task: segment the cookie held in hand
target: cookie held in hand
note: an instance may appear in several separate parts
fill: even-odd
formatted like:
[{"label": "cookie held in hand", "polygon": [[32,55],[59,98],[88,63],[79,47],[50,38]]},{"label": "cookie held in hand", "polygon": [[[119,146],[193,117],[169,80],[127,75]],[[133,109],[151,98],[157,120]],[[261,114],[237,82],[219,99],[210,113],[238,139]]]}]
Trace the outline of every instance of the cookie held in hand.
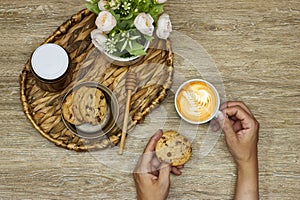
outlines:
[{"label": "cookie held in hand", "polygon": [[171,163],[172,166],[179,166],[185,164],[190,158],[192,154],[192,150],[190,142],[183,136],[178,133],[175,131],[165,131],[159,141],[157,143],[155,149],[157,158],[161,161]]}]

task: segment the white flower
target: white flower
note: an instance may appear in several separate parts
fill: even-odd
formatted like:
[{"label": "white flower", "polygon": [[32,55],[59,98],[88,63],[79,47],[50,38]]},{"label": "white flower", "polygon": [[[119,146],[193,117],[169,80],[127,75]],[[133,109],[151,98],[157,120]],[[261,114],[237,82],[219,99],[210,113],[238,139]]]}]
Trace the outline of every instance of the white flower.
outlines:
[{"label": "white flower", "polygon": [[162,4],[166,2],[168,0],[156,0],[157,3]]},{"label": "white flower", "polygon": [[102,32],[107,33],[113,29],[116,25],[117,22],[115,18],[110,12],[106,11],[101,11],[96,19],[95,23],[96,25]]},{"label": "white flower", "polygon": [[96,48],[97,48],[101,51],[103,52],[105,48],[105,42],[107,41],[107,37],[101,30],[97,29],[96,29],[91,32],[91,34],[92,42]]},{"label": "white flower", "polygon": [[103,11],[104,10],[108,10],[104,7],[108,5],[109,5],[107,1],[105,0],[99,0],[98,5],[99,9]]},{"label": "white flower", "polygon": [[105,6],[109,5],[112,9],[113,10],[117,9],[120,5],[118,2],[118,0],[112,0],[109,2],[106,1],[108,0],[99,0],[98,5],[99,9],[103,11],[108,9],[105,8]]},{"label": "white flower", "polygon": [[111,0],[109,4],[111,5],[109,6],[113,9],[111,10],[115,10],[118,9],[120,5],[120,1],[118,0]]},{"label": "white flower", "polygon": [[157,36],[162,39],[167,39],[169,37],[170,33],[172,30],[172,25],[168,14],[163,14],[159,17],[158,22],[156,33]]},{"label": "white flower", "polygon": [[134,23],[135,27],[143,34],[150,36],[152,36],[154,29],[153,23],[154,21],[151,15],[145,13],[141,13],[135,18]]}]

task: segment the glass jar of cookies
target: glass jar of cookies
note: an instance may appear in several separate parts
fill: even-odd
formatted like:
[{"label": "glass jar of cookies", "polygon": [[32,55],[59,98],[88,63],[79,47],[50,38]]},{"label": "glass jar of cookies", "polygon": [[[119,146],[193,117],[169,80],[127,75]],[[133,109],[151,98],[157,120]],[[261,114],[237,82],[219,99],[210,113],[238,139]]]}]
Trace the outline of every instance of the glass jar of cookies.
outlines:
[{"label": "glass jar of cookies", "polygon": [[74,86],[72,89],[67,92],[62,101],[61,110],[62,114],[62,118],[67,128],[73,133],[81,138],[92,139],[98,138],[104,136],[113,128],[117,121],[119,114],[119,108],[118,104],[117,99],[111,90],[105,86],[100,84],[96,82],[84,82]]}]

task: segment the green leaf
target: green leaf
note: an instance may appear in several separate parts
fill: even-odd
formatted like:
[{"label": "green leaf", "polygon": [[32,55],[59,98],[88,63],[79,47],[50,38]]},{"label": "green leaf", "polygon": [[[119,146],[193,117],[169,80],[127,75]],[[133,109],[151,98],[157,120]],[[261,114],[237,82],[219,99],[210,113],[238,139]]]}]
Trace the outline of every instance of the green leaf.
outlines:
[{"label": "green leaf", "polygon": [[137,8],[140,14],[142,12],[149,13],[150,10],[152,5],[153,5],[153,4],[152,0],[140,0],[142,1],[138,1]]},{"label": "green leaf", "polygon": [[100,8],[99,10],[98,5],[91,2],[86,2],[88,3],[85,3],[86,8],[90,11],[96,13],[98,15],[100,11]]},{"label": "green leaf", "polygon": [[135,41],[132,41],[132,48],[130,48],[127,46],[126,50],[132,55],[137,56],[146,55],[146,52],[144,50],[144,46],[140,44]]},{"label": "green leaf", "polygon": [[151,42],[154,38],[153,36],[144,35],[144,36],[146,40]]},{"label": "green leaf", "polygon": [[132,18],[133,17],[133,13],[131,13],[125,17],[121,17],[120,20],[128,20]]},{"label": "green leaf", "polygon": [[163,14],[164,9],[163,11],[164,4],[157,4],[159,5],[154,5],[149,12],[149,13],[153,18],[156,22],[158,17],[162,12]]},{"label": "green leaf", "polygon": [[122,30],[128,30],[130,29],[132,24],[134,24],[134,19],[131,19],[127,20],[120,20],[117,25],[118,28]]},{"label": "green leaf", "polygon": [[120,14],[115,13],[114,10],[110,9],[109,12],[115,17],[117,21],[119,21],[121,17],[120,18]]},{"label": "green leaf", "polygon": [[131,55],[138,56],[146,55],[146,52],[144,50],[140,49],[135,49],[137,50],[132,50],[128,51]]}]

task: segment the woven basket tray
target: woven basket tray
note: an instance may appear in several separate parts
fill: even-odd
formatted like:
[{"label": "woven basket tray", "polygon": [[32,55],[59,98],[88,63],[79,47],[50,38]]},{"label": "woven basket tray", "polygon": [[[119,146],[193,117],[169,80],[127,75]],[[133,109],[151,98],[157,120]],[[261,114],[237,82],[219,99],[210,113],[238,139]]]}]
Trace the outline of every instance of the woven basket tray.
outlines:
[{"label": "woven basket tray", "polygon": [[[170,41],[155,39],[150,46],[145,57],[133,65],[123,67],[114,65],[107,61],[103,55],[95,48],[91,42],[90,33],[95,27],[94,23],[96,15],[85,9],[79,12],[73,16],[58,28],[44,43],[55,43],[62,46],[69,54],[71,62],[71,68],[73,71],[73,79],[69,86],[62,91],[58,92],[48,92],[41,89],[36,85],[34,77],[30,70],[30,58],[27,62],[20,77],[21,97],[24,112],[34,127],[46,138],[57,145],[69,149],[79,151],[83,151],[99,149],[103,149],[112,145],[117,145],[120,140],[124,109],[126,104],[125,77],[129,70],[134,71],[137,75],[137,87],[132,96],[130,110],[130,117],[128,129],[132,129],[137,123],[141,123],[146,115],[160,103],[165,98],[172,83],[173,67],[173,54]],[[61,118],[61,101],[66,92],[76,84],[87,81],[96,81],[110,88],[116,96],[120,105],[120,115],[117,124],[106,137],[94,140],[89,140],[81,138],[75,135],[66,128]]]}]

